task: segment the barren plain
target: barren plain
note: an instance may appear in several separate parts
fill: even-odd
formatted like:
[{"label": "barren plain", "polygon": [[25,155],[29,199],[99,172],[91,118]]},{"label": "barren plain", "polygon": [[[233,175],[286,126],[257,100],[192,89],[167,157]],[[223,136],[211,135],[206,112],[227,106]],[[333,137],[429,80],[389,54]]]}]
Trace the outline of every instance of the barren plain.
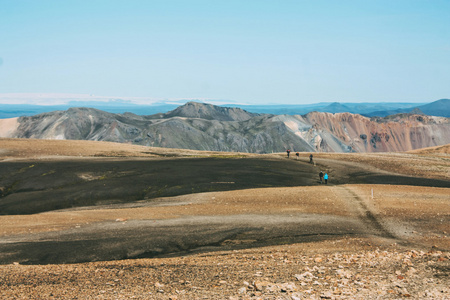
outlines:
[{"label": "barren plain", "polygon": [[[7,299],[398,299],[450,299],[450,146],[446,146],[405,153],[353,154],[314,153],[314,165],[308,162],[309,153],[301,153],[298,160],[293,153],[289,159],[284,152],[264,155],[164,149],[102,142],[10,139],[0,139],[0,298]],[[328,184],[320,184],[318,175],[321,170],[331,175]]]}]

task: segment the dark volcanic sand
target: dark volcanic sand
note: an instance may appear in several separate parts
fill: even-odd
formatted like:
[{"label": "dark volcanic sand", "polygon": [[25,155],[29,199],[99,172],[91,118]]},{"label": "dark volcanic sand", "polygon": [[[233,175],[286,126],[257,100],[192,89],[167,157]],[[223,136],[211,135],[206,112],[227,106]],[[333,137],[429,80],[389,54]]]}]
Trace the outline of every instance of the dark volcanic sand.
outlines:
[{"label": "dark volcanic sand", "polygon": [[6,215],[17,214],[31,214],[60,209],[118,203],[127,203],[148,199],[204,192],[248,189],[253,188],[305,186],[319,185],[318,172],[322,170],[329,173],[329,185],[350,184],[387,184],[444,187],[450,187],[450,181],[391,174],[362,169],[358,166],[350,166],[340,162],[327,160],[314,165],[302,161],[271,158],[178,158],[161,160],[123,159],[92,159],[60,161],[2,162],[0,170],[0,185],[1,189],[0,214]]},{"label": "dark volcanic sand", "polygon": [[[267,159],[245,158],[238,159],[220,158],[179,158],[158,160],[152,159],[94,159],[58,161],[2,162],[0,170],[0,187],[4,187],[0,205],[0,214],[31,214],[59,209],[115,203],[126,203],[148,199],[204,192],[234,190],[253,188],[301,186],[317,184],[318,177],[313,165],[280,159]],[[340,181],[335,178],[335,184]]]}]

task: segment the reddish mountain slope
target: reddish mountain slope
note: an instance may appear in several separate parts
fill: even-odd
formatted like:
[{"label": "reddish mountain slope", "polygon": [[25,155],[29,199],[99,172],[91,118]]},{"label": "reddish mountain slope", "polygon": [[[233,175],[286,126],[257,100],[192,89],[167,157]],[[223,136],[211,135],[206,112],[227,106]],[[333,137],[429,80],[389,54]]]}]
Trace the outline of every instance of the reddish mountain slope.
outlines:
[{"label": "reddish mountain slope", "polygon": [[114,114],[87,108],[72,108],[66,111],[57,111],[34,116],[0,120],[0,137],[49,139],[90,140],[129,143],[146,146],[218,151],[234,151],[254,153],[263,153],[280,152],[289,149],[296,152],[395,152],[450,144],[450,118],[405,114],[400,114],[383,118],[370,118],[355,114],[345,113],[332,113],[313,112],[303,116],[256,114],[249,113],[243,110],[190,102],[168,113],[149,116],[140,116],[129,113],[121,114]]}]

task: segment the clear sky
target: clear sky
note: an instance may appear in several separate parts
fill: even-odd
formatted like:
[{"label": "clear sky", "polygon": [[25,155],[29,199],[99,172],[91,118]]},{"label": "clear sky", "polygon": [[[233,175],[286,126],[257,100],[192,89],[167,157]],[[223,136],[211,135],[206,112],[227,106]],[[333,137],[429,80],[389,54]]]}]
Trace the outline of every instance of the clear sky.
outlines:
[{"label": "clear sky", "polygon": [[88,94],[122,97],[147,97],[155,99],[218,99],[244,103],[265,103],[298,104],[335,101],[344,102],[429,102],[443,98],[450,98],[450,0],[376,0],[372,1],[320,0],[269,1],[261,0],[184,1],[168,0],[157,1],[115,0],[0,0],[0,93],[55,93]]}]

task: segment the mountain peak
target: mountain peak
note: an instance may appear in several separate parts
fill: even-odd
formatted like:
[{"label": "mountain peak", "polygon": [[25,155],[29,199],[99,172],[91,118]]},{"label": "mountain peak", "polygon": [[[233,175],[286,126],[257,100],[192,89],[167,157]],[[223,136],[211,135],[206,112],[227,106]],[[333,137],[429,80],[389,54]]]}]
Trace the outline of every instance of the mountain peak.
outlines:
[{"label": "mountain peak", "polygon": [[328,112],[335,113],[350,112],[351,110],[349,107],[338,102],[334,102],[324,108],[323,110]]},{"label": "mountain peak", "polygon": [[450,117],[450,113],[449,109],[450,105],[450,99],[441,99],[425,105],[423,105],[418,107],[422,112],[428,115],[439,116],[446,117]]},{"label": "mountain peak", "polygon": [[222,107],[209,104],[190,101],[183,105],[165,114],[165,117],[176,117],[195,118],[199,118],[208,120],[229,121],[245,121],[253,117],[259,115],[257,114],[251,113],[239,108]]}]

